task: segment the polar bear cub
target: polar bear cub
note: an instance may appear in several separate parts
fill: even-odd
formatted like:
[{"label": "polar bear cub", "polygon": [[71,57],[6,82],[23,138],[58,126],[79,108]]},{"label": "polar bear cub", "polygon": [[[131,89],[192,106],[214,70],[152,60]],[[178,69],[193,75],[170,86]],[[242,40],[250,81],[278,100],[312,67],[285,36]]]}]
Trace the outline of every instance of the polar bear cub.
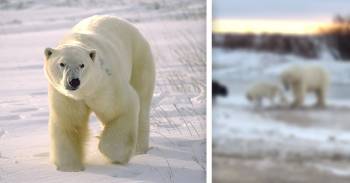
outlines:
[{"label": "polar bear cub", "polygon": [[272,105],[273,104],[275,103],[275,98],[279,97],[279,100],[280,104],[285,104],[287,101],[285,96],[282,90],[277,84],[270,82],[258,82],[254,84],[246,91],[246,97],[249,101],[253,103],[257,106],[261,106],[264,99],[268,99]]},{"label": "polar bear cub", "polygon": [[99,139],[99,150],[110,162],[125,164],[136,153],[145,153],[149,146],[149,115],[155,80],[155,68],[149,44],[139,31],[131,24],[118,18],[110,16],[94,16],[83,20],[73,27],[65,36],[55,48],[46,48],[44,70],[49,83],[48,91],[50,112],[49,119],[49,127],[51,139],[51,145],[50,156],[59,171],[79,171],[83,170],[84,145],[88,134],[88,121],[90,113],[94,112],[103,125],[103,129]]},{"label": "polar bear cub", "polygon": [[329,83],[329,76],[326,70],[320,66],[314,65],[309,65],[303,66],[299,65],[295,65],[290,67],[283,71],[280,77],[282,82],[286,89],[291,88],[293,93],[294,99],[293,104],[292,102],[291,107],[298,107],[303,105],[305,95],[308,91],[316,94],[317,100],[315,106],[320,107],[324,107],[326,104],[325,99]]}]

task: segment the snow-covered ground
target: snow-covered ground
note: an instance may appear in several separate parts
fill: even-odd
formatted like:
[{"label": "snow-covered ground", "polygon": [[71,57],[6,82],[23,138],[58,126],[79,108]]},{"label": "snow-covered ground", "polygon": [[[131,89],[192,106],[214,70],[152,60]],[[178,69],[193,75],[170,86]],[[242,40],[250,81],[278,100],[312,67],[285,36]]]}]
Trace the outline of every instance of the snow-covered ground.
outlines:
[{"label": "snow-covered ground", "polygon": [[[223,182],[227,181],[248,182],[254,178],[260,182],[269,182],[273,180],[280,180],[280,182],[322,182],[311,176],[318,175],[327,175],[334,178],[325,180],[339,181],[345,179],[350,179],[350,127],[349,123],[350,115],[350,62],[335,61],[325,50],[320,59],[310,60],[291,55],[281,55],[269,53],[240,50],[231,51],[214,48],[213,53],[213,78],[228,87],[229,94],[227,98],[217,98],[213,108],[213,124],[214,180]],[[265,103],[263,108],[256,108],[245,99],[245,91],[253,83],[257,81],[272,81],[278,83],[278,77],[282,70],[294,64],[314,64],[323,66],[329,73],[331,77],[331,84],[327,98],[328,106],[324,109],[316,109],[311,106],[315,100],[314,95],[308,95],[306,99],[306,107],[299,109],[290,109],[286,106],[278,107]],[[251,177],[241,178],[238,173],[234,175],[228,172],[240,172],[242,176],[246,170]],[[288,100],[292,100],[291,94],[287,93]],[[294,171],[298,169],[305,170],[305,173]],[[310,168],[314,174],[306,174]],[[285,177],[277,177],[283,174],[290,175]],[[300,176],[298,180],[292,178]],[[224,176],[226,170],[228,176]]]},{"label": "snow-covered ground", "polygon": [[[205,1],[201,0],[161,1],[152,0],[146,1],[114,1],[110,0],[96,1],[84,1],[80,0],[62,1],[17,0],[13,1],[0,1],[0,133],[0,182],[10,183],[15,182],[162,182],[205,182],[206,153],[205,87]],[[48,118],[47,83],[42,69],[43,65],[43,51],[45,47],[54,47],[66,31],[81,19],[96,14],[107,14],[120,16],[136,24],[150,41],[155,56],[157,67],[157,82],[151,114],[151,144],[152,148],[147,154],[134,157],[129,164],[122,166],[108,163],[97,150],[97,136],[101,129],[95,116],[91,117],[90,127],[92,134],[87,144],[86,171],[75,173],[64,173],[56,171],[55,167],[49,163],[49,139],[47,125]]]}]

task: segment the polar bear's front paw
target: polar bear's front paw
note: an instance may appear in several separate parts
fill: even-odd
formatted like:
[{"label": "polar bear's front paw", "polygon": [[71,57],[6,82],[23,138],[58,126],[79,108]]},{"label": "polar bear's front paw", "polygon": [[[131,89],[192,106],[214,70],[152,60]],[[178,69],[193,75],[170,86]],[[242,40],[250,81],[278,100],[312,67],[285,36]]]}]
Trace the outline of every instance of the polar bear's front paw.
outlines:
[{"label": "polar bear's front paw", "polygon": [[110,144],[108,143],[100,142],[99,147],[100,152],[106,156],[112,163],[120,164],[124,164],[128,163],[133,153],[133,148],[131,147],[127,147],[126,145],[120,144]]},{"label": "polar bear's front paw", "polygon": [[56,165],[58,171],[67,172],[75,172],[84,171],[84,169],[85,169],[83,165],[79,164],[81,165],[76,165],[72,164],[68,165],[58,165],[56,163]]}]

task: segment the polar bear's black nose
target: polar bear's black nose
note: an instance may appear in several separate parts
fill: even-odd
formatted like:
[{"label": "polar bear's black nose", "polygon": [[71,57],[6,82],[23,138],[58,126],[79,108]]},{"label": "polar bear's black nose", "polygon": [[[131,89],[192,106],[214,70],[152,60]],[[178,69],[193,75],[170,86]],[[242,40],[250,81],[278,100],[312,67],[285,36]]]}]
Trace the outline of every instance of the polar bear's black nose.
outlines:
[{"label": "polar bear's black nose", "polygon": [[74,78],[76,79],[71,79],[73,80],[69,81],[69,84],[73,89],[77,89],[80,84],[80,80],[78,78]]}]

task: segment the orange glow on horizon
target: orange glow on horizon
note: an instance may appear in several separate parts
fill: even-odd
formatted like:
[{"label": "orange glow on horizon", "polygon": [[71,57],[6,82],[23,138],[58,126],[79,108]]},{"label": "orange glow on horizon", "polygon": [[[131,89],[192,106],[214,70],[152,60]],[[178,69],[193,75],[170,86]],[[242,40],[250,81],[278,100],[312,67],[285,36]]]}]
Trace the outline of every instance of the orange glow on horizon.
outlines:
[{"label": "orange glow on horizon", "polygon": [[247,20],[225,19],[217,19],[213,21],[213,32],[218,33],[253,33],[257,34],[266,33],[270,33],[293,34],[299,34],[297,35],[306,34],[316,34],[321,30],[319,29],[331,26],[331,22],[323,22],[300,20]]}]

